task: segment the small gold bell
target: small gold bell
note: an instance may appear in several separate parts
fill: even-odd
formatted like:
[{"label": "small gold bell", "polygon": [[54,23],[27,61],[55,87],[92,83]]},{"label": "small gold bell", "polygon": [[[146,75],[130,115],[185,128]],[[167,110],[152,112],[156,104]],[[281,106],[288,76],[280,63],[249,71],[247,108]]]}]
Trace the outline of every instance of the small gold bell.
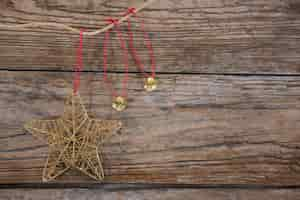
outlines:
[{"label": "small gold bell", "polygon": [[157,81],[158,82],[154,77],[148,77],[145,82],[145,83],[144,87],[147,92],[149,92],[153,91],[157,89],[157,83],[158,85]]},{"label": "small gold bell", "polygon": [[127,107],[127,102],[125,98],[120,96],[119,96],[115,98],[112,104],[112,107],[116,110],[120,112],[126,109]]}]

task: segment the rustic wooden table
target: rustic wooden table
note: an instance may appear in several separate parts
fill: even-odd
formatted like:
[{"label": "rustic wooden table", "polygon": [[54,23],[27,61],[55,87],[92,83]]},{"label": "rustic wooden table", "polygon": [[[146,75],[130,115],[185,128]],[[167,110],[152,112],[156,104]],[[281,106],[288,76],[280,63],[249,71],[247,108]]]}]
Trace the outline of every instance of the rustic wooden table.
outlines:
[{"label": "rustic wooden table", "polygon": [[[124,120],[125,125],[121,137],[121,146],[118,137],[113,138],[103,148],[106,179],[105,183],[138,183],[133,188],[144,182],[147,195],[157,195],[151,189],[160,191],[162,196],[174,199],[183,197],[200,195],[204,197],[227,198],[231,195],[240,199],[250,199],[249,196],[264,195],[266,199],[273,199],[277,196],[282,198],[299,199],[300,167],[300,27],[300,2],[293,0],[166,0],[156,2],[143,12],[147,26],[150,31],[157,60],[157,70],[160,83],[157,92],[149,93],[143,92],[143,80],[131,61],[130,72],[129,99],[130,105],[126,112],[117,113],[111,109],[111,98],[109,92],[102,82],[102,45],[103,35],[84,37],[84,59],[85,71],[82,75],[81,95],[88,109],[98,117]],[[51,184],[41,183],[42,170],[47,154],[47,145],[23,130],[23,123],[33,118],[40,118],[61,114],[64,99],[68,94],[68,88],[72,80],[72,70],[75,63],[75,49],[79,36],[59,29],[45,27],[40,29],[12,30],[0,29],[0,114],[0,187],[5,188],[28,187],[106,187],[72,171]],[[98,28],[105,25],[104,19],[109,16],[118,17],[126,10],[127,0],[109,1],[100,1],[93,0],[72,2],[65,0],[35,0],[21,1],[1,0],[0,5],[0,23],[57,22],[88,29]],[[114,76],[114,80],[119,83],[123,75],[121,53],[116,49],[110,52],[110,74]],[[147,50],[142,44],[142,36],[136,34],[139,55],[148,63]],[[202,190],[183,190],[176,187],[190,188],[213,187],[220,191]],[[223,192],[228,188],[254,189],[240,195],[240,189],[233,192]],[[162,184],[163,190],[152,184]],[[125,195],[133,195],[129,191],[121,194]],[[261,188],[270,188],[262,193]]]}]

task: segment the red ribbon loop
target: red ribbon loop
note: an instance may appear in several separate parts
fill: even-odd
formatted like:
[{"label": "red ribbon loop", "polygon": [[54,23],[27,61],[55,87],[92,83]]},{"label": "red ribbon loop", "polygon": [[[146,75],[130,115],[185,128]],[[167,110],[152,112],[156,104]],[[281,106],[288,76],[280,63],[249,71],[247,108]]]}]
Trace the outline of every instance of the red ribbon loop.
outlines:
[{"label": "red ribbon loop", "polygon": [[147,74],[144,69],[145,68],[143,63],[141,61],[134,46],[133,31],[132,33],[131,26],[131,22],[129,18],[128,20],[128,27],[129,43],[129,47],[133,58],[136,64],[140,70],[143,75],[147,78],[151,76],[151,77],[155,78],[156,74],[155,72],[156,70],[156,65],[154,53],[151,41],[149,35],[145,30],[144,20],[141,21],[141,30],[143,34],[144,43],[146,46],[148,50],[151,64],[151,75]]},{"label": "red ribbon loop", "polygon": [[[120,44],[121,48],[123,51],[123,59],[125,71],[125,73],[122,84],[122,91],[121,95],[124,97],[127,97],[127,92],[128,78],[129,66],[128,55],[128,51],[126,47],[126,43],[124,39],[123,40],[123,35],[121,31],[119,30],[118,26],[116,26],[115,31],[116,32],[119,39]],[[104,80],[110,89],[112,93],[113,96],[116,97],[118,96],[114,88],[110,79],[108,79],[107,74],[107,60],[108,54],[107,50],[108,46],[108,43],[110,39],[110,30],[109,30],[105,32],[105,36],[103,44],[103,66],[104,76]],[[109,22],[115,23],[115,21],[111,21]]]},{"label": "red ribbon loop", "polygon": [[83,68],[82,54],[83,44],[83,30],[80,30],[80,38],[79,45],[77,49],[77,63],[75,68],[73,84],[73,91],[75,95],[78,91],[80,84],[80,74]]}]

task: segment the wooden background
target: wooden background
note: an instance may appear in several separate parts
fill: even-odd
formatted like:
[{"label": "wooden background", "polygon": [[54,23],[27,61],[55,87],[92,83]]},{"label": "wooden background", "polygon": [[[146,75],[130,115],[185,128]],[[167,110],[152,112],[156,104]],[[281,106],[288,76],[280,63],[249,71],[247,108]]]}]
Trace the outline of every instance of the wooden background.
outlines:
[{"label": "wooden background", "polygon": [[[81,94],[88,109],[98,117],[123,120],[125,124],[121,137],[121,147],[117,136],[104,146],[106,183],[178,184],[184,187],[272,187],[276,188],[299,187],[300,177],[300,34],[300,2],[296,0],[165,0],[156,2],[139,15],[137,19],[145,18],[147,27],[150,31],[157,60],[157,69],[160,82],[157,92],[149,93],[143,92],[143,80],[132,61],[130,66],[129,107],[126,112],[118,113],[112,110],[110,93],[102,83],[102,47],[103,35],[84,37],[84,57],[85,71],[82,75]],[[76,60],[76,47],[79,36],[63,30],[45,27],[40,29],[0,29],[0,187],[13,187],[30,185],[34,187],[46,186],[41,183],[42,168],[48,151],[46,143],[36,139],[24,131],[23,123],[33,118],[42,118],[61,113],[64,98],[69,94],[73,68]],[[119,17],[125,12],[129,0],[89,0],[83,1],[75,0],[0,0],[0,23],[57,22],[91,30],[105,26],[106,17]],[[118,88],[123,76],[121,53],[114,38],[110,46],[110,74],[114,79]],[[79,173],[71,171],[49,187],[55,187],[55,183],[63,183],[67,187],[71,184],[96,184]],[[145,64],[149,61],[140,32],[135,30],[136,44]],[[281,192],[286,198],[291,193],[300,199],[299,193]],[[270,200],[274,190],[263,194],[270,194]]]}]

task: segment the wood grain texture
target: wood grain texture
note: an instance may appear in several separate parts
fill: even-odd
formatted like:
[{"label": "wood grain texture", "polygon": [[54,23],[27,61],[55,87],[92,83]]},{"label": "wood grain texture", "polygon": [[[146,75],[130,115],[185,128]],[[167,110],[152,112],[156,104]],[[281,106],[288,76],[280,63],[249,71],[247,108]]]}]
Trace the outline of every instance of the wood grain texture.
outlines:
[{"label": "wood grain texture", "polygon": [[[296,0],[248,0],[244,1],[230,0],[187,0],[183,1],[173,0],[158,1],[145,10],[139,18],[145,17],[147,26],[151,33],[158,64],[157,68],[159,72],[219,73],[282,74],[299,74],[300,68],[300,3]],[[0,69],[29,69],[50,70],[55,69],[70,70],[75,62],[75,47],[79,36],[63,31],[45,27],[41,29],[19,30],[0,30]],[[104,26],[106,17],[120,17],[124,12],[130,1],[126,0],[100,1],[94,0],[80,1],[58,0],[29,0],[25,1],[3,0],[0,3],[0,23],[24,23],[36,21],[58,22],[68,24],[78,28],[94,29]],[[85,51],[84,55],[86,70],[101,70],[102,63],[101,54],[103,34],[96,37],[85,38]],[[110,58],[111,70],[123,71],[116,41],[114,39],[114,49],[110,51]],[[146,65],[149,61],[146,49],[142,42],[141,34],[135,30],[138,50]],[[130,71],[137,71],[132,62]]]},{"label": "wood grain texture", "polygon": [[[121,136],[121,145],[119,145],[119,137],[115,137],[103,147],[104,157],[104,165],[107,182],[122,183],[154,183],[222,185],[263,185],[283,186],[298,185],[300,178],[299,156],[300,142],[299,130],[300,102],[300,77],[296,76],[220,76],[176,75],[160,75],[160,85],[159,90],[153,93],[143,92],[142,79],[132,74],[129,90],[129,107],[127,111],[122,113],[116,113],[110,108],[111,99],[109,94],[103,87],[101,81],[101,74],[95,74],[90,79],[86,73],[82,75],[81,95],[87,107],[99,118],[123,119],[125,126]],[[63,100],[68,94],[67,83],[72,77],[71,73],[65,72],[33,72],[29,73],[17,72],[0,72],[0,110],[1,114],[0,151],[0,184],[17,183],[40,183],[43,166],[47,151],[47,145],[24,132],[22,126],[24,122],[33,118],[43,118],[52,115],[59,115],[63,107]],[[56,181],[60,182],[90,182],[91,180],[75,172],[70,173]],[[122,74],[114,75],[119,81]]]},{"label": "wood grain texture", "polygon": [[298,190],[224,190],[220,189],[216,190],[191,190],[187,189],[183,190],[178,190],[170,189],[166,190],[158,189],[154,190],[128,191],[118,191],[96,190],[75,189],[61,190],[43,190],[36,189],[32,190],[0,190],[0,200],[29,200],[27,199],[35,200],[66,200],[70,199],[75,200],[81,200],[83,199],[96,200],[100,199],[111,200],[180,200],[184,199],[189,200],[200,200],[204,199],[209,200],[254,200],[258,199],[271,200],[275,199],[278,200],[295,200],[300,198],[300,194]]}]

